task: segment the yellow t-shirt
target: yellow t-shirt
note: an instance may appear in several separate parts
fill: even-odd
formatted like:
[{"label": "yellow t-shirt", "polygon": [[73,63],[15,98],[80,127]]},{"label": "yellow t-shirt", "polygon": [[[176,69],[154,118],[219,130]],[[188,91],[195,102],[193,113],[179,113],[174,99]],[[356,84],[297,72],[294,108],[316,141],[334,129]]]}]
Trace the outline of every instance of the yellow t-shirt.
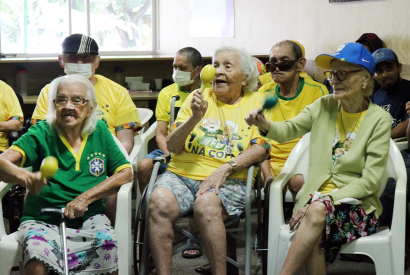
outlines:
[{"label": "yellow t-shirt", "polygon": [[[135,135],[141,128],[140,120],[137,109],[126,89],[118,84],[100,75],[95,75],[98,81],[94,87],[96,92],[98,107],[98,117],[108,125],[108,128],[112,134],[116,135],[116,132],[125,129],[133,129]],[[47,84],[42,90],[38,98],[37,104],[32,117],[32,124],[34,124],[41,120],[44,120],[48,111],[48,97],[51,84]]]},{"label": "yellow t-shirt", "polygon": [[[178,84],[174,83],[162,89],[158,97],[155,113],[157,121],[164,121],[168,123],[168,132],[170,127],[169,125],[170,117],[170,106],[171,98],[176,95],[180,96],[179,100],[175,102],[175,119],[179,111],[184,102],[191,92],[187,92],[183,89]],[[208,83],[205,88],[209,88],[212,86]]]},{"label": "yellow t-shirt", "polygon": [[[277,104],[270,110],[264,112],[265,117],[269,120],[278,122],[293,118],[297,115],[308,105],[313,103],[317,99],[328,94],[327,88],[323,85],[314,81],[309,77],[300,77],[300,85],[297,94],[291,98],[282,97],[279,93],[279,86],[276,82],[271,82],[261,87],[258,92],[266,95],[267,96],[275,94],[279,100]],[[288,142],[286,142],[281,144],[271,139],[271,157],[270,162],[272,175],[275,177],[280,173],[289,155],[301,137]]]},{"label": "yellow t-shirt", "polygon": [[[203,93],[204,100],[208,101],[208,107],[203,119],[197,125],[187,139],[185,143],[184,151],[180,155],[173,154],[167,170],[176,174],[195,180],[203,180],[226,162],[235,158],[242,152],[251,147],[252,144],[259,144],[269,151],[269,143],[264,140],[260,135],[257,128],[248,126],[244,120],[244,118],[250,110],[261,106],[262,95],[254,92],[246,92],[239,103],[232,105],[225,104],[217,99],[212,89],[206,89]],[[190,105],[193,94],[190,94],[180,110],[177,118],[172,128],[172,130],[182,124],[193,114]],[[230,177],[239,179],[246,180],[247,176],[247,169],[243,169],[238,171]]]},{"label": "yellow t-shirt", "polygon": [[[348,152],[352,145],[357,133],[360,126],[367,112],[368,111],[364,111],[360,113],[348,113],[341,109],[341,112],[339,112],[336,123],[336,127],[333,145],[332,153],[333,165],[335,165],[338,159]],[[329,193],[337,187],[332,181],[330,177],[329,179],[324,182],[318,191],[324,194]],[[345,143],[346,139],[348,141]]]},{"label": "yellow t-shirt", "polygon": [[[0,122],[3,122],[11,120],[18,120],[23,122],[24,118],[23,117],[23,113],[20,104],[16,95],[12,88],[4,82],[0,80],[0,102],[1,106],[0,111]],[[9,147],[8,133],[0,132],[0,152],[6,151]]]},{"label": "yellow t-shirt", "polygon": [[[270,72],[264,74],[259,76],[258,78],[261,84],[264,85],[269,84],[267,83],[273,82],[273,80]],[[301,71],[303,72],[300,72],[299,76],[305,78],[309,78],[313,80],[305,71]]]}]

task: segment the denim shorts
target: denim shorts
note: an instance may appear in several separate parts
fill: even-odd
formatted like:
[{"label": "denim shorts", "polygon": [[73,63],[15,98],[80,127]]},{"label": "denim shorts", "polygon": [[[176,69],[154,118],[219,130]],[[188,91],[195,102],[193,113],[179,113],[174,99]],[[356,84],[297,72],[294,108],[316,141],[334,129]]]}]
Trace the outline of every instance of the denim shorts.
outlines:
[{"label": "denim shorts", "polygon": [[[143,158],[145,158],[154,159],[164,154],[163,150],[157,149],[151,152]],[[164,173],[167,167],[167,163],[163,163],[159,168],[158,174],[160,174]]]},{"label": "denim shorts", "polygon": [[[154,186],[154,190],[158,188],[165,188],[171,191],[175,196],[179,206],[181,217],[192,213],[196,198],[196,194],[200,187],[203,181],[190,179],[173,173],[168,171],[158,176],[157,180]],[[230,216],[239,216],[244,211],[246,190],[246,182],[247,181],[233,178],[227,178],[220,189],[218,197],[221,199],[223,205]],[[215,193],[215,189],[211,189],[207,191]],[[250,193],[254,196],[254,192]]]}]

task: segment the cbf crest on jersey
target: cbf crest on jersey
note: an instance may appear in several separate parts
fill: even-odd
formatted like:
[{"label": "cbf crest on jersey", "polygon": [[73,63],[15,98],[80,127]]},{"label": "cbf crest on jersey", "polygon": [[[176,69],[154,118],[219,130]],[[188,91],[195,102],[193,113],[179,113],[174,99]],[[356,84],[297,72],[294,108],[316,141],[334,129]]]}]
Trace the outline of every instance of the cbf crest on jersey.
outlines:
[{"label": "cbf crest on jersey", "polygon": [[97,156],[93,158],[89,161],[89,168],[90,174],[96,177],[98,177],[103,174],[104,174],[105,170],[105,161],[101,156]]}]

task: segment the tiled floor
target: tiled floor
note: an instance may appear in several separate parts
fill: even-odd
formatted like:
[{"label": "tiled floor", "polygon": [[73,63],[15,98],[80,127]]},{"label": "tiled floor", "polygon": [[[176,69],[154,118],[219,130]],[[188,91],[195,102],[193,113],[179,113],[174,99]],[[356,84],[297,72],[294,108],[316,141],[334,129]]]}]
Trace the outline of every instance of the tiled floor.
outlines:
[{"label": "tiled floor", "polygon": [[[365,262],[359,262],[361,263],[354,262],[344,261],[338,258],[334,264],[328,266],[327,273],[329,275],[372,275],[376,274],[375,271],[374,264]],[[195,259],[184,259],[180,254],[173,257],[173,274],[192,275],[196,274],[194,268],[202,265],[208,262],[205,256]],[[243,262],[244,258],[244,246],[238,242],[238,257],[239,261]],[[252,263],[254,266],[257,262],[257,256],[255,252],[252,252]],[[187,225],[187,219],[181,219],[177,224],[184,227]],[[257,229],[256,228],[256,218],[253,219],[253,230]],[[10,275],[18,275],[21,274],[17,271],[12,271]],[[405,275],[410,275],[410,268],[405,271]],[[7,219],[6,221],[5,219],[6,227],[8,227]],[[261,269],[258,274],[262,274]],[[407,265],[410,265],[410,261],[409,261]],[[151,273],[155,275],[155,271]],[[389,275],[387,274],[381,274],[384,275]]]}]

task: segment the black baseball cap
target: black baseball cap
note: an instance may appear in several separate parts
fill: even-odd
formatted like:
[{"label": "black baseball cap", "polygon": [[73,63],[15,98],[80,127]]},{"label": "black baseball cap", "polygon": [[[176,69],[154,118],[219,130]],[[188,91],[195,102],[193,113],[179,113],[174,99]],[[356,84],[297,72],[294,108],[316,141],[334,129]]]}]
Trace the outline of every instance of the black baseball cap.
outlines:
[{"label": "black baseball cap", "polygon": [[355,42],[357,43],[366,42],[370,47],[370,49],[369,49],[371,52],[372,53],[381,48],[383,48],[383,41],[374,33],[365,33],[361,35],[361,37]]},{"label": "black baseball cap", "polygon": [[90,37],[87,36],[82,34],[73,34],[65,38],[62,44],[62,49],[63,53],[82,54],[93,54],[97,55],[99,54],[98,50],[99,50],[98,46],[95,40]]}]

